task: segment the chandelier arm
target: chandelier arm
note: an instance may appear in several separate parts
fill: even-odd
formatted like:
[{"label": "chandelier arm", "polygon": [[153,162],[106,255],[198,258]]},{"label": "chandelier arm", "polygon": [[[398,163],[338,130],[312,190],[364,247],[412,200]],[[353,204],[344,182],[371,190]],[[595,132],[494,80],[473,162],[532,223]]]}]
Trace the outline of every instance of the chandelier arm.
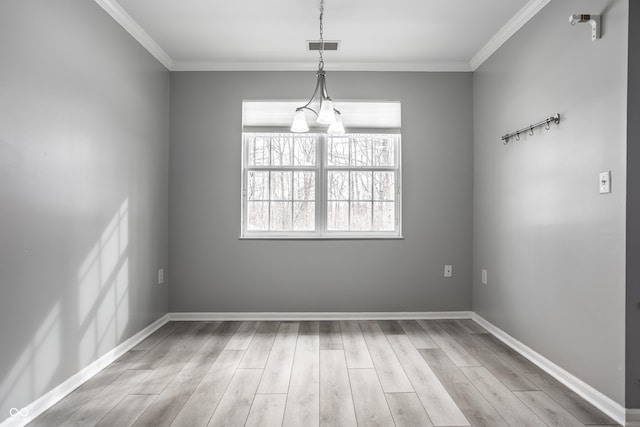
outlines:
[{"label": "chandelier arm", "polygon": [[305,109],[305,108],[315,112],[313,109],[309,108],[309,106],[313,101],[316,96],[321,85],[320,80],[320,74],[318,74],[318,76],[313,94],[309,100],[304,106],[297,108],[297,110],[301,109]]}]

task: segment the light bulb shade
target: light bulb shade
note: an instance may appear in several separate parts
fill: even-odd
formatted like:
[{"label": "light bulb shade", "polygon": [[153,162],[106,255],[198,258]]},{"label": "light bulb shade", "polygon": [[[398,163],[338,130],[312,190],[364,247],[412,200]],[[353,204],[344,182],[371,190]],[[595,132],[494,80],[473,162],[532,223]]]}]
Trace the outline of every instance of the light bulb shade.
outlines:
[{"label": "light bulb shade", "polygon": [[336,116],[334,109],[334,105],[332,99],[326,98],[321,100],[320,111],[318,115],[317,122],[321,124],[332,124],[337,121]]},{"label": "light bulb shade", "polygon": [[309,130],[304,110],[296,110],[294,115],[292,124],[291,131],[295,133],[299,133],[308,132]]},{"label": "light bulb shade", "polygon": [[346,134],[345,133],[345,131],[343,123],[341,116],[341,114],[337,113],[335,115],[336,119],[335,123],[329,125],[329,127],[327,131],[329,134],[340,135]]}]

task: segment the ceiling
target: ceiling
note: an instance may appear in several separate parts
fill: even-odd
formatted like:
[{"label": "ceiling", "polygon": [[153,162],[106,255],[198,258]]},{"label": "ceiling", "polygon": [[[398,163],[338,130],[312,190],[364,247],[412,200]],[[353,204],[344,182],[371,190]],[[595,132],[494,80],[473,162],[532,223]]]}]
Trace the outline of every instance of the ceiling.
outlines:
[{"label": "ceiling", "polygon": [[[469,71],[478,67],[486,58],[544,6],[548,0],[325,0],[324,40],[339,40],[341,44],[338,52],[325,52],[326,70]],[[95,0],[170,70],[304,70],[317,68],[318,53],[306,50],[306,41],[319,39],[319,0]]]}]

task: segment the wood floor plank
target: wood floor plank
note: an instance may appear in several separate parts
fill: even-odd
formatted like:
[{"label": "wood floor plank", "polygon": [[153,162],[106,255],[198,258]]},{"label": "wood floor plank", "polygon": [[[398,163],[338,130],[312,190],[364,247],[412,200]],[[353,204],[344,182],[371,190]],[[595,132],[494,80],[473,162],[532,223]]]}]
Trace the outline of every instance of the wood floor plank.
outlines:
[{"label": "wood floor plank", "polygon": [[438,345],[458,367],[467,366],[481,366],[481,363],[477,360],[459,343],[448,334],[436,321],[426,320],[418,320],[419,325],[429,334]]},{"label": "wood floor plank", "polygon": [[180,341],[179,343],[172,347],[174,351],[195,352],[199,350],[200,348],[221,324],[221,322],[195,322],[195,325],[185,333],[185,339]]},{"label": "wood floor plank", "polygon": [[349,369],[349,374],[353,399],[358,426],[369,426],[374,427],[391,426],[395,426],[394,422],[383,391],[377,375],[375,369]]},{"label": "wood floor plank", "polygon": [[546,424],[538,417],[507,388],[494,376],[485,367],[462,367],[461,370],[465,375],[480,392],[507,422],[510,425],[514,425],[528,427],[532,426],[541,427]]},{"label": "wood floor plank", "polygon": [[406,334],[400,325],[397,320],[378,320],[378,323],[383,331],[387,335],[401,335]]},{"label": "wood floor plank", "polygon": [[320,350],[342,350],[343,348],[342,336],[339,321],[319,321],[320,341]]},{"label": "wood floor plank", "polygon": [[155,369],[164,362],[164,360],[170,353],[174,351],[188,338],[191,331],[199,326],[200,322],[177,322],[177,324],[167,336],[150,350],[133,365],[132,369],[143,370],[151,370]]},{"label": "wood floor plank", "polygon": [[297,340],[296,349],[283,422],[283,427],[319,426],[319,335],[300,335]]},{"label": "wood floor plank", "polygon": [[460,409],[448,393],[443,385],[407,336],[396,335],[387,337],[414,388],[416,393],[426,410],[434,426],[458,426],[469,425],[468,421]]},{"label": "wood floor plank", "polygon": [[334,426],[354,426],[357,424],[349,380],[349,378],[344,351],[340,350],[320,350],[320,425],[329,427]]},{"label": "wood floor plank", "polygon": [[309,335],[318,336],[319,334],[319,321],[301,321],[300,324],[299,331],[299,335]]},{"label": "wood floor plank", "polygon": [[421,349],[420,353],[425,360],[466,417],[474,427],[509,427],[505,421],[474,386],[470,381],[448,357],[441,349]]},{"label": "wood floor plank", "polygon": [[439,348],[438,344],[435,342],[415,320],[400,320],[398,322],[402,329],[412,342],[417,349],[426,349]]},{"label": "wood floor plank", "polygon": [[267,360],[275,339],[275,337],[279,328],[279,322],[260,322],[260,325],[253,338],[242,360],[239,368],[244,369],[264,369]]},{"label": "wood floor plank", "polygon": [[538,373],[534,375],[526,375],[528,379],[560,405],[583,423],[590,425],[594,424],[609,425],[616,425],[617,423],[557,380],[545,372],[540,369]]},{"label": "wood floor plank", "polygon": [[396,427],[417,427],[415,426],[428,427],[433,426],[421,402],[415,393],[394,393],[385,395],[394,420]]},{"label": "wood floor plank", "polygon": [[440,323],[442,327],[485,367],[508,388],[512,391],[529,391],[539,389],[520,372],[492,351],[477,338],[481,335],[468,333],[464,328],[455,323]]},{"label": "wood floor plank", "polygon": [[243,322],[237,322],[224,322],[209,335],[202,346],[196,352],[211,358],[216,358],[226,347],[229,341]]},{"label": "wood floor plank", "polygon": [[584,424],[559,405],[543,392],[539,391],[530,391],[526,392],[514,392],[514,394],[523,402],[544,422],[549,426],[568,427],[584,427]]},{"label": "wood floor plank", "polygon": [[370,356],[373,362],[384,392],[389,393],[412,392],[414,391],[413,387],[379,325],[376,321],[360,321],[360,326],[368,348]]},{"label": "wood floor plank", "polygon": [[162,363],[155,368],[130,394],[139,394],[156,395],[161,393],[164,389],[193,356],[193,352],[176,351],[168,353],[166,357],[162,359]]},{"label": "wood floor plank", "polygon": [[245,427],[264,427],[281,426],[283,419],[287,395],[285,394],[256,394],[247,419]]},{"label": "wood floor plank", "polygon": [[189,330],[185,334],[185,339],[180,342],[173,351],[165,355],[161,360],[158,366],[133,390],[132,394],[159,394],[188,362],[201,348],[209,339],[212,334],[220,327],[221,322],[200,322],[197,326]]},{"label": "wood floor plank", "polygon": [[468,332],[472,334],[488,334],[489,332],[473,320],[469,319],[459,319],[453,321],[462,327]]},{"label": "wood floor plank", "polygon": [[476,340],[481,342],[497,355],[523,374],[533,374],[537,373],[537,367],[530,361],[496,337],[490,334],[479,334],[474,336]]},{"label": "wood floor plank", "polygon": [[205,373],[201,381],[190,395],[175,417],[171,424],[172,427],[189,427],[206,426],[223,396],[236,371],[244,352],[236,350],[224,350],[211,366],[209,370]]},{"label": "wood floor plank", "polygon": [[246,321],[241,323],[241,324],[227,345],[226,350],[247,350],[257,330],[261,323],[257,321]]},{"label": "wood floor plank", "polygon": [[373,362],[371,359],[367,345],[361,331],[358,321],[340,321],[340,325],[342,334],[344,349],[346,357],[347,365],[349,369],[357,368],[370,369],[374,368]]},{"label": "wood floor plank", "polygon": [[281,322],[270,353],[267,360],[260,384],[258,388],[258,393],[287,393],[289,385],[299,327],[299,322]]},{"label": "wood floor plank", "polygon": [[153,333],[135,346],[132,350],[151,350],[161,342],[169,335],[173,332],[180,322],[168,322]]},{"label": "wood floor plank", "polygon": [[103,389],[84,405],[71,415],[63,424],[66,426],[79,426],[94,425],[110,411],[134,388],[152,371],[149,370],[126,370],[115,380]]},{"label": "wood floor plank", "polygon": [[57,426],[61,424],[90,400],[96,396],[101,390],[110,384],[147,352],[146,350],[130,350],[116,361],[101,371],[46,411],[29,424],[30,427],[44,427]]},{"label": "wood floor plank", "polygon": [[[136,422],[133,426],[163,427],[171,424],[186,402],[197,387],[218,357],[219,353],[202,350],[207,344],[204,345],[193,357],[168,385]],[[212,340],[216,343],[217,348],[223,349],[232,335],[221,335]],[[231,329],[237,325],[230,325]],[[211,337],[208,341],[212,341]]]},{"label": "wood floor plank", "polygon": [[232,379],[217,407],[208,425],[210,427],[225,427],[244,426],[247,418],[262,375],[262,370],[258,369],[238,369]]},{"label": "wood floor plank", "polygon": [[112,427],[116,426],[121,427],[127,427],[131,426],[150,404],[155,400],[156,396],[152,395],[139,395],[131,394],[126,396],[108,413],[96,424],[96,427]]}]

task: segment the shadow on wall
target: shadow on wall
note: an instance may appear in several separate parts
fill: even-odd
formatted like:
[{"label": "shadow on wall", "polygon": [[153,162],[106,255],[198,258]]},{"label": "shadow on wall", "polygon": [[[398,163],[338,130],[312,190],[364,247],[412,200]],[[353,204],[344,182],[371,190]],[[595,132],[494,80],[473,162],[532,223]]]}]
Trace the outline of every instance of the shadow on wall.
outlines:
[{"label": "shadow on wall", "polygon": [[[59,300],[54,303],[30,341],[0,384],[0,408],[12,408],[6,415],[1,413],[0,418],[27,416],[25,410],[15,406],[28,404],[58,385],[55,375],[65,362],[71,359],[76,361],[76,370],[84,368],[103,354],[112,349],[122,338],[129,321],[129,207],[129,200],[125,199],[84,259],[77,272],[77,307],[69,307],[77,316],[75,325],[69,324],[70,320],[63,311],[69,302]],[[77,331],[66,331],[65,327],[77,327]],[[26,402],[17,402],[27,396],[30,400]]]}]

